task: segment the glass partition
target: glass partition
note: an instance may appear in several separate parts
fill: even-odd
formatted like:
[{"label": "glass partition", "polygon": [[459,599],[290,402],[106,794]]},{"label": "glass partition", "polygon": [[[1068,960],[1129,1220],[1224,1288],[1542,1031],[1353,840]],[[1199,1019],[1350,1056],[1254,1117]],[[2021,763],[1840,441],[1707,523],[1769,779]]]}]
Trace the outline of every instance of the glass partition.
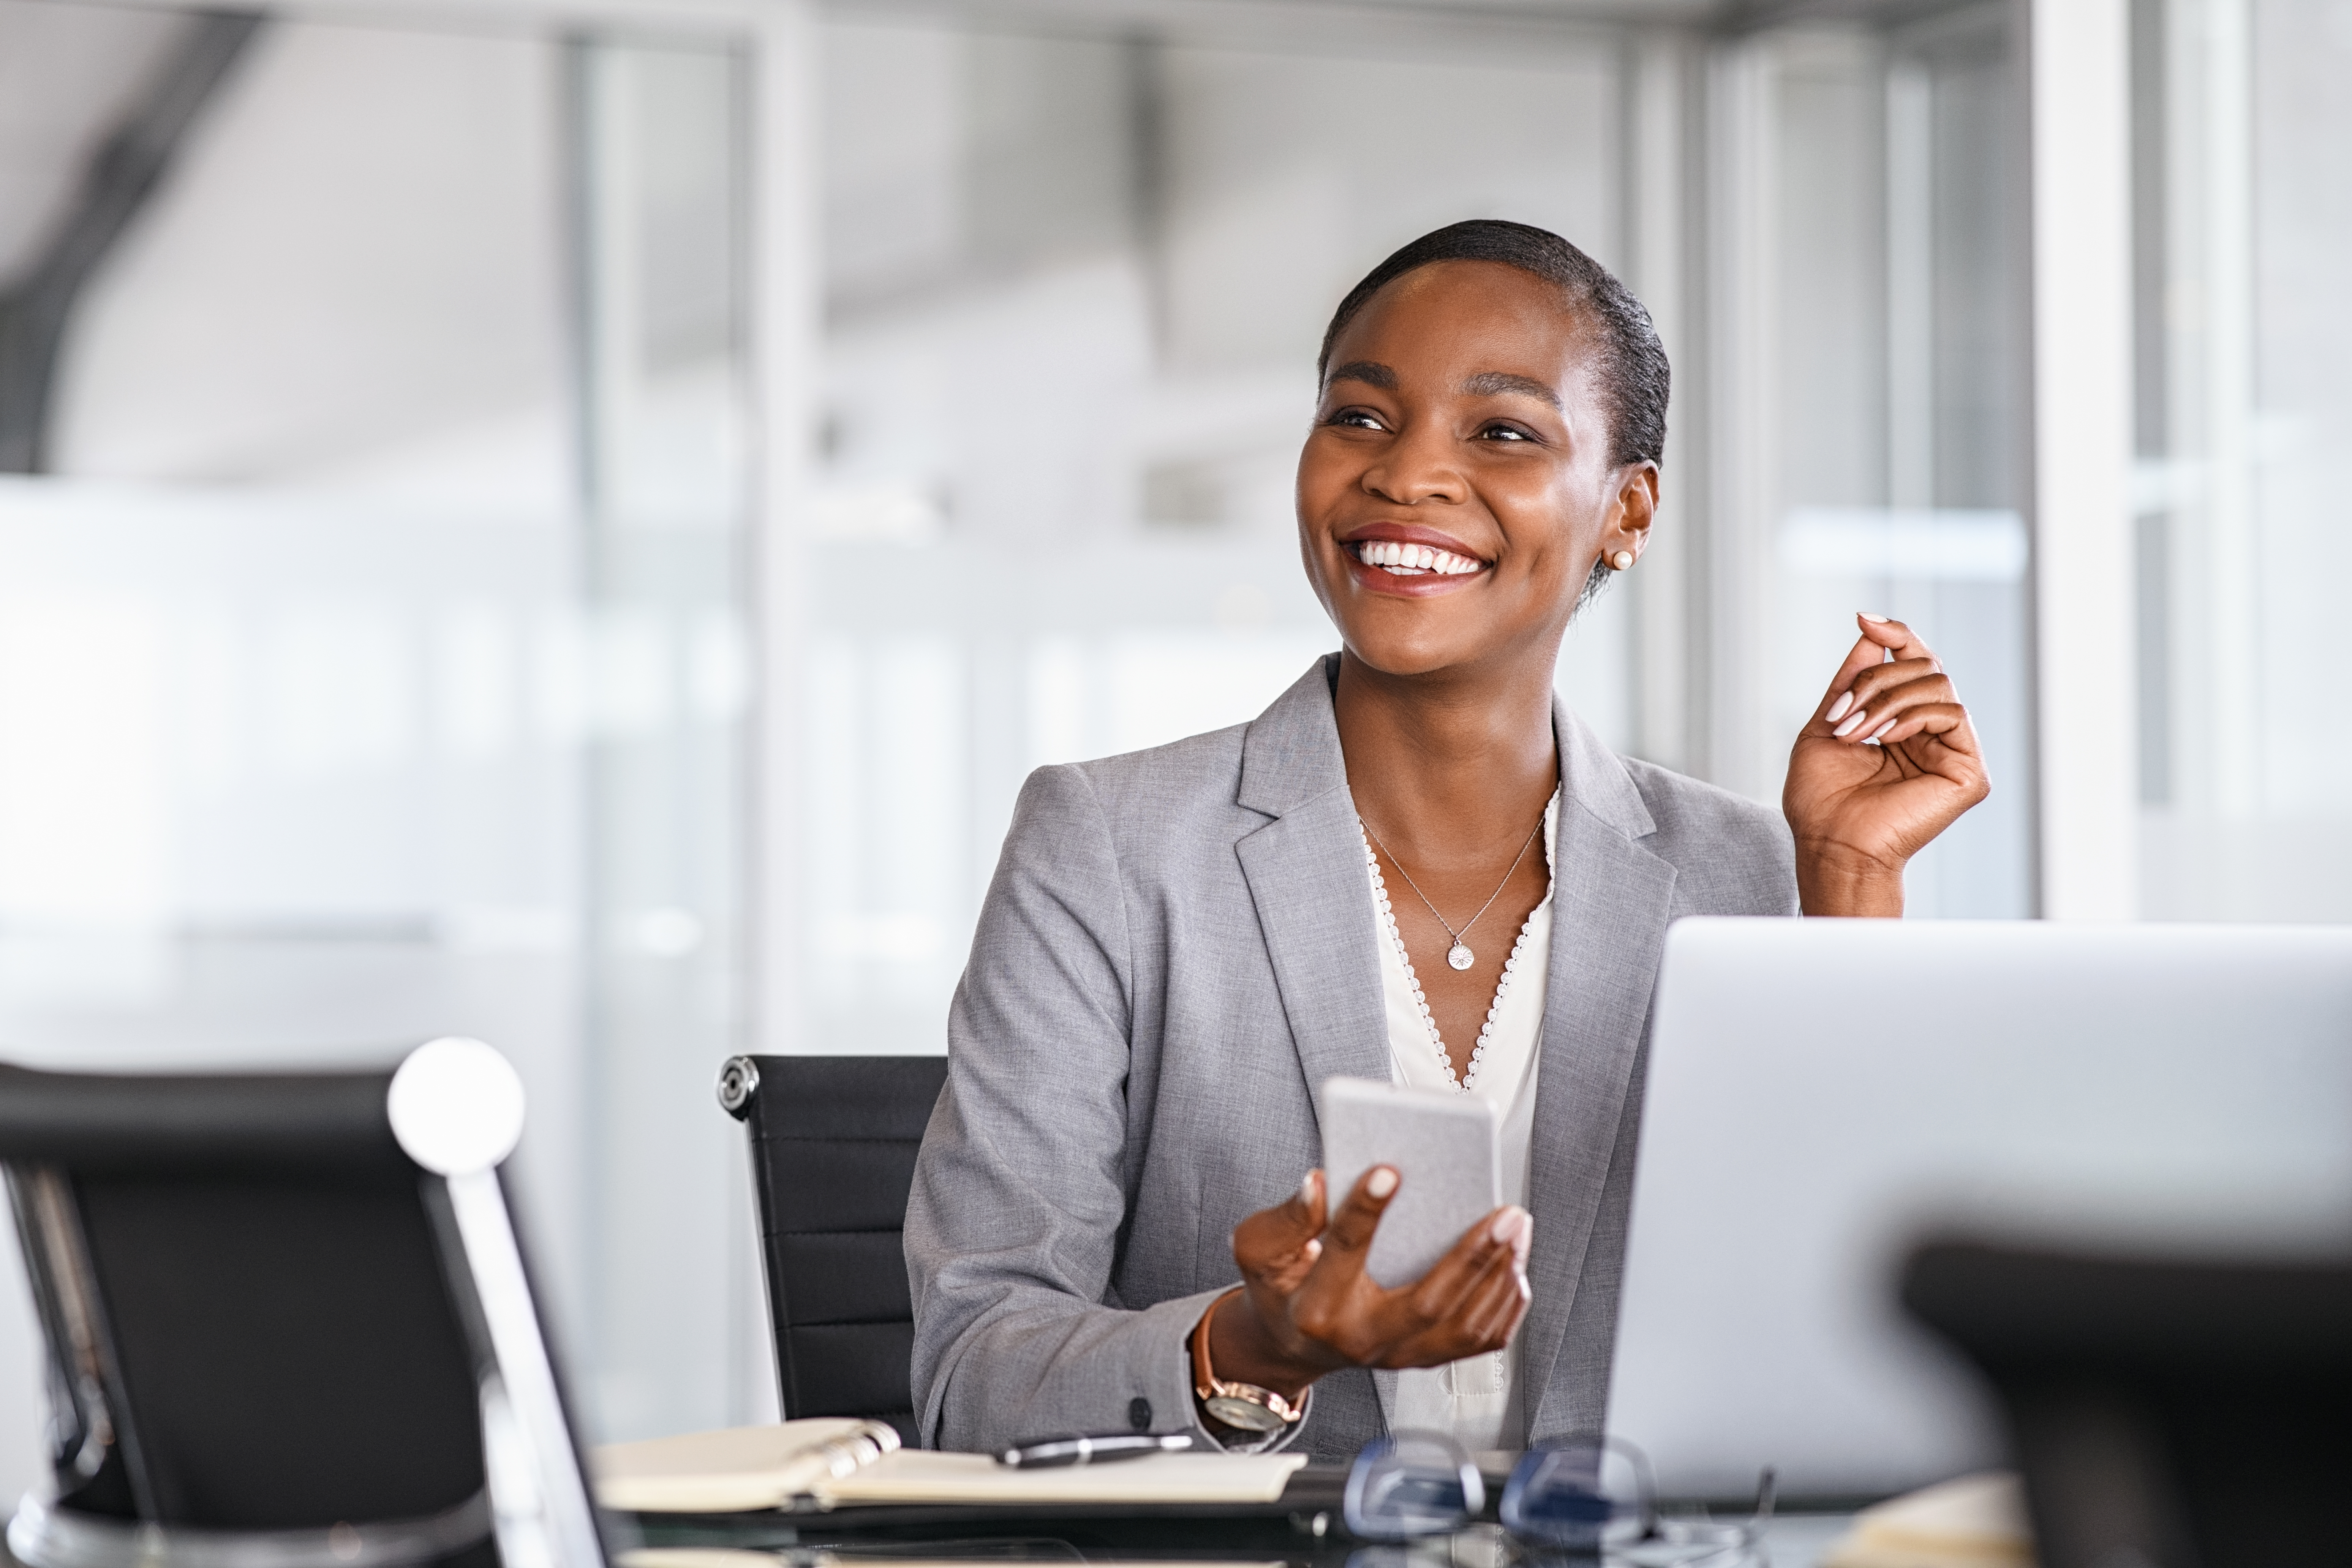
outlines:
[{"label": "glass partition", "polygon": [[2137,365],[2137,526],[2142,909],[2166,920],[2352,920],[2351,699],[2333,672],[2341,584],[2352,571],[2352,302],[2342,282],[2352,266],[2352,197],[2340,166],[2352,120],[2342,85],[2352,66],[2352,19],[2342,7],[2257,0],[2141,0],[2134,5]]},{"label": "glass partition", "polygon": [[[1661,549],[1570,634],[1559,687],[1610,742],[1776,803],[1789,744],[1867,608],[1914,619],[1959,673],[2003,787],[1914,871],[1916,913],[2015,916],[2033,908],[2020,198],[2006,10],[1985,5],[1917,23],[1781,28],[1720,44],[1669,29],[1413,25],[1352,11],[1325,28],[1176,26],[1131,36],[836,14],[824,28],[826,332],[820,488],[805,526],[818,569],[805,664],[805,1049],[933,1051],[1018,782],[1035,764],[1138,748],[1250,718],[1335,639],[1297,567],[1289,489],[1322,323],[1344,289],[1397,242],[1463,216],[1506,216],[1556,227],[1625,274],[1658,314],[1678,372]],[[1346,132],[1379,105],[1380,155]]]},{"label": "glass partition", "polygon": [[[1507,216],[1558,228],[1609,263],[1620,260],[1620,64],[1612,35],[1560,28],[1484,42],[1469,28],[1415,39],[1357,14],[1307,37],[1145,40],[838,16],[824,26],[826,330],[821,488],[808,520],[814,617],[805,663],[806,1049],[937,1053],[974,917],[1022,779],[1035,765],[1138,749],[1250,719],[1337,642],[1299,566],[1289,488],[1315,395],[1313,357],[1330,309],[1363,270],[1414,234],[1465,216]],[[1630,726],[1625,601],[1611,596],[1572,634],[1560,680],[1588,717],[1621,745]],[[1384,157],[1331,129],[1381,104]]]},{"label": "glass partition", "polygon": [[594,630],[586,684],[597,706],[583,748],[583,1182],[590,1210],[587,1307],[600,1421],[607,1434],[648,1436],[741,1421],[771,1406],[754,1232],[740,1131],[713,1099],[718,1064],[742,1046],[742,906],[747,834],[742,731],[748,695],[741,590],[751,467],[745,338],[746,60],[725,44],[605,37],[572,42],[564,58],[578,319],[583,595]]},{"label": "glass partition", "polygon": [[1915,861],[1908,879],[1912,914],[2015,918],[2034,912],[2025,318],[2017,101],[2007,6],[1975,5],[1893,27],[1815,25],[1765,32],[1725,50],[1715,80],[1713,281],[1716,323],[1711,777],[1763,800],[1777,800],[1790,746],[1854,637],[1857,609],[1905,619],[1937,650],[1953,674],[1986,748],[1995,792]]},{"label": "glass partition", "polygon": [[[739,1134],[710,1099],[717,1063],[739,1046],[745,670],[739,601],[748,465],[743,408],[743,68],[732,42],[305,20],[266,21],[174,146],[162,183],[79,289],[47,388],[44,472],[0,477],[0,1031],[11,1059],[68,1068],[377,1064],[436,1034],[478,1035],[516,1061],[532,1101],[517,1173],[523,1216],[593,1436],[624,1437],[723,1425],[770,1410]],[[39,195],[0,205],[0,297],[38,268],[91,187],[98,148],[152,95],[199,26],[167,13],[0,0],[0,193]],[[0,1305],[0,1491],[32,1479],[30,1331],[13,1287]]]}]

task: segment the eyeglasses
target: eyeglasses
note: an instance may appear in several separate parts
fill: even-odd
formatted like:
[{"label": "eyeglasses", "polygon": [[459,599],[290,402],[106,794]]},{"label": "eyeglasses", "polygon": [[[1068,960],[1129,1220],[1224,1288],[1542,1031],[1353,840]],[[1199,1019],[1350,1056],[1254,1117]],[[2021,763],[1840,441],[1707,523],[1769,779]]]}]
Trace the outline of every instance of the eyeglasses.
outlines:
[{"label": "eyeglasses", "polygon": [[1486,1509],[1484,1479],[1461,1446],[1449,1436],[1435,1433],[1403,1431],[1374,1440],[1362,1450],[1351,1466],[1343,1499],[1343,1517],[1351,1533],[1367,1541],[1397,1542],[1458,1530]]},{"label": "eyeglasses", "polygon": [[[1753,1510],[1744,1520],[1659,1515],[1650,1466],[1638,1448],[1620,1439],[1585,1437],[1549,1442],[1522,1455],[1505,1485],[1498,1510],[1503,1528],[1526,1548],[1604,1559],[1633,1568],[1726,1568],[1756,1556],[1774,1503],[1774,1473],[1763,1471]],[[1460,1444],[1444,1434],[1406,1431],[1376,1440],[1360,1453],[1350,1469],[1342,1507],[1347,1527],[1359,1539],[1391,1543],[1459,1531],[1482,1513],[1486,1501],[1486,1483]]]}]

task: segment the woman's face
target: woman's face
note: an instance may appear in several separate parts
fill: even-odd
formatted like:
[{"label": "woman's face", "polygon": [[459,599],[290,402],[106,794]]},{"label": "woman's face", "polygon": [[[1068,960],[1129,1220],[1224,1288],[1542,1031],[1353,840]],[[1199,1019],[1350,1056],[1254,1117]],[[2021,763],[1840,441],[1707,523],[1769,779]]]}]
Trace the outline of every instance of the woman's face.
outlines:
[{"label": "woman's face", "polygon": [[1394,676],[1471,670],[1532,656],[1549,665],[1586,578],[1601,554],[1641,550],[1655,506],[1655,465],[1610,466],[1607,423],[1582,319],[1564,309],[1559,289],[1539,278],[1497,262],[1448,261],[1423,267],[1385,286],[1335,341],[1315,426],[1302,449],[1297,491],[1303,554],[1310,579],[1351,652],[1373,668]]}]

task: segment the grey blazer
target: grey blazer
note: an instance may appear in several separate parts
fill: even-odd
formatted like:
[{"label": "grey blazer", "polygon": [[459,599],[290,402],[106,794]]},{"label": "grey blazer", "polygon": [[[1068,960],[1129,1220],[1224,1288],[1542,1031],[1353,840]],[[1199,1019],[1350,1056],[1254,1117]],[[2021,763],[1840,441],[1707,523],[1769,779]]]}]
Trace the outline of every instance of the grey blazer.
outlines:
[{"label": "grey blazer", "polygon": [[[949,1018],[950,1074],[919,1152],[904,1237],[915,1314],[911,1386],[926,1443],[981,1450],[1057,1432],[1196,1428],[1186,1338],[1206,1305],[1238,1279],[1229,1234],[1239,1219],[1287,1195],[1320,1158],[1315,1089],[1330,1076],[1390,1077],[1373,907],[1334,717],[1335,656],[1320,661],[1255,721],[1135,754],[1037,770],[1022,792]],[[1652,995],[1667,923],[1685,914],[1791,914],[1796,906],[1791,840],[1780,816],[1726,792],[1611,752],[1562,705],[1555,709],[1564,789],[1531,1176],[1530,1310],[1522,1328],[1530,1439],[1599,1429],[1604,1415]],[[1346,1458],[1384,1429],[1394,1374],[1349,1369],[1321,1379],[1297,1438],[1317,1458]]]}]

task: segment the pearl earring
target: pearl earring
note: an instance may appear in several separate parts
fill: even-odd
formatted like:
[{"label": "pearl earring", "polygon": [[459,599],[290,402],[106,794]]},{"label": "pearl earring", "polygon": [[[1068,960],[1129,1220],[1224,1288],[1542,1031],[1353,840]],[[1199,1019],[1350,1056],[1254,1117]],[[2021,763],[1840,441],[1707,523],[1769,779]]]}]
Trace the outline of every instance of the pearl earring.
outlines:
[{"label": "pearl earring", "polygon": [[1611,565],[1619,572],[1629,570],[1634,563],[1635,558],[1632,551],[1621,550],[1611,557]]}]

